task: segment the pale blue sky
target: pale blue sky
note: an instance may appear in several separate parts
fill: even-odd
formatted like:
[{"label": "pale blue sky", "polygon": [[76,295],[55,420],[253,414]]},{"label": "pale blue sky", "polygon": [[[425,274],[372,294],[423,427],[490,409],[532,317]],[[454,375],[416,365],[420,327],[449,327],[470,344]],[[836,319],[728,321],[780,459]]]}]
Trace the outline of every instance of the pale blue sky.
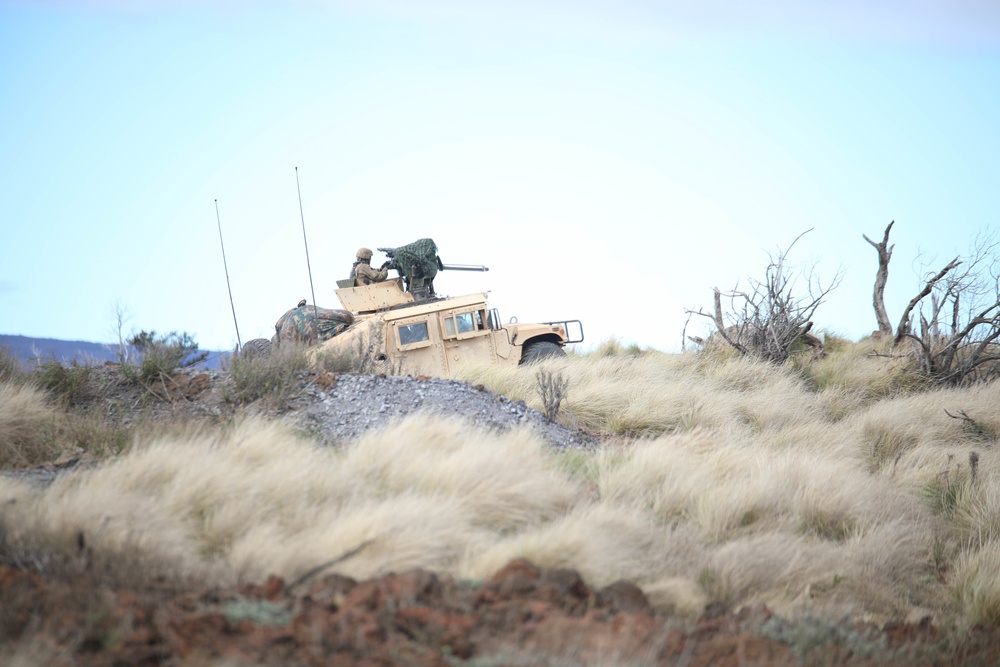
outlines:
[{"label": "pale blue sky", "polygon": [[886,303],[894,319],[915,290],[914,259],[920,251],[944,261],[967,248],[977,230],[1000,228],[1000,5],[990,2],[810,3],[772,0],[748,9],[736,2],[366,2],[306,0],[295,2],[12,2],[0,1],[0,333],[97,341],[113,339],[114,303],[127,308],[130,328],[193,332],[204,348],[227,348],[236,343],[213,205],[218,200],[241,338],[270,336],[277,316],[310,294],[295,179],[298,168],[316,297],[320,306],[337,307],[333,286],[346,272],[358,246],[396,246],[430,235],[446,263],[486,263],[488,274],[445,273],[435,283],[450,295],[490,289],[492,304],[523,321],[580,318],[591,345],[609,337],[667,350],[679,348],[685,307],[709,306],[713,285],[725,289],[763,269],[769,252],[810,228],[791,258],[816,265],[827,280],[842,269],[844,281],[817,315],[817,326],[857,339],[875,328],[870,295],[877,257],[860,235],[879,236],[893,218],[896,250]]}]

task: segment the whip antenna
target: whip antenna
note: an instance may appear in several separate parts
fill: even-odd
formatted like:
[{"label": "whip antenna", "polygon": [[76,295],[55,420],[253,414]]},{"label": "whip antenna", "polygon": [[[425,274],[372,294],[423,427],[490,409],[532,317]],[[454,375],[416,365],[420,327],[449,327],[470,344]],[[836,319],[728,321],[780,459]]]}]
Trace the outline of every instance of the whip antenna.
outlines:
[{"label": "whip antenna", "polygon": [[215,204],[220,241],[224,262],[224,267],[229,294],[234,320],[234,324],[236,331],[238,345],[238,349],[242,348],[235,311],[235,307],[233,301],[227,266],[220,220],[217,199],[215,199]]},{"label": "whip antenna", "polygon": [[302,204],[301,192],[298,175],[298,169],[296,165],[295,169],[297,190],[300,209],[300,215],[302,223],[303,236],[307,263],[307,270],[309,274],[310,287],[311,291],[314,308],[314,314],[317,330],[314,332],[318,339],[318,325],[319,321],[312,276],[307,243],[304,216]]}]

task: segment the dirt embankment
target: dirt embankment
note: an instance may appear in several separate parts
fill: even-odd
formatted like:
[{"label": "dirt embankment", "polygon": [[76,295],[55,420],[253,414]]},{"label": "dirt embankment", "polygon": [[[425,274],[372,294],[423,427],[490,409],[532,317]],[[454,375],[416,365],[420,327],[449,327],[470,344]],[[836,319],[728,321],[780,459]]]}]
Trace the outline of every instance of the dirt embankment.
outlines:
[{"label": "dirt embankment", "polygon": [[958,641],[928,623],[915,625],[895,624],[879,628],[845,619],[837,623],[815,619],[784,620],[762,607],[731,612],[711,608],[696,622],[654,614],[640,589],[623,581],[594,591],[571,569],[540,570],[524,560],[513,561],[482,585],[442,578],[420,569],[359,582],[333,573],[294,583],[272,577],[261,584],[226,590],[110,589],[94,585],[85,571],[74,578],[49,582],[21,570],[0,567],[0,589],[4,602],[0,623],[0,658],[47,665],[422,665],[446,667],[461,665],[727,665],[995,665],[1000,658],[997,632],[973,629]]}]

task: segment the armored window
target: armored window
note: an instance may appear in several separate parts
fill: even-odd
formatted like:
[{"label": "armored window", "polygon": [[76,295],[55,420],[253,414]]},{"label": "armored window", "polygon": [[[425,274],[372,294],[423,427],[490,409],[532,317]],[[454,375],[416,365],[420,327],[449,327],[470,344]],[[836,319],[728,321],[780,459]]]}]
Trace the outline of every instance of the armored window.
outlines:
[{"label": "armored window", "polygon": [[417,322],[415,323],[398,325],[397,329],[399,338],[400,345],[407,345],[429,340],[429,336],[427,322]]},{"label": "armored window", "polygon": [[444,318],[445,336],[453,337],[458,334],[467,333],[476,329],[474,321],[474,314],[470,312]]},{"label": "armored window", "polygon": [[476,330],[473,319],[474,314],[470,312],[471,313],[464,313],[456,316],[456,320],[458,327],[458,333],[465,333]]}]

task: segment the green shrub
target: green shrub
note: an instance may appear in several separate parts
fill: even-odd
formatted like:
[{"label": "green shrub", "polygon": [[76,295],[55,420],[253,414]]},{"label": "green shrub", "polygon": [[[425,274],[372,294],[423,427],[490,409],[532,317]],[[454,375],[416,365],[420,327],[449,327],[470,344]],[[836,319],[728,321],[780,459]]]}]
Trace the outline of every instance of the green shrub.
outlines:
[{"label": "green shrub", "polygon": [[191,334],[184,332],[179,334],[175,332],[160,336],[153,331],[142,331],[126,341],[139,352],[141,359],[137,364],[125,359],[121,359],[121,369],[124,376],[131,381],[139,384],[148,385],[155,381],[167,378],[178,368],[188,367],[204,361],[208,353],[198,351],[198,346]]},{"label": "green shrub", "polygon": [[230,374],[231,384],[225,393],[228,401],[238,403],[247,403],[266,397],[282,402],[289,399],[298,391],[299,375],[308,369],[310,364],[304,347],[285,342],[279,347],[274,347],[269,355],[236,355],[229,360],[226,365]]},{"label": "green shrub", "polygon": [[50,392],[68,405],[77,405],[88,396],[88,383],[92,374],[92,367],[85,364],[81,365],[74,359],[69,365],[65,365],[55,359],[48,359],[39,362],[33,374],[38,386]]}]

